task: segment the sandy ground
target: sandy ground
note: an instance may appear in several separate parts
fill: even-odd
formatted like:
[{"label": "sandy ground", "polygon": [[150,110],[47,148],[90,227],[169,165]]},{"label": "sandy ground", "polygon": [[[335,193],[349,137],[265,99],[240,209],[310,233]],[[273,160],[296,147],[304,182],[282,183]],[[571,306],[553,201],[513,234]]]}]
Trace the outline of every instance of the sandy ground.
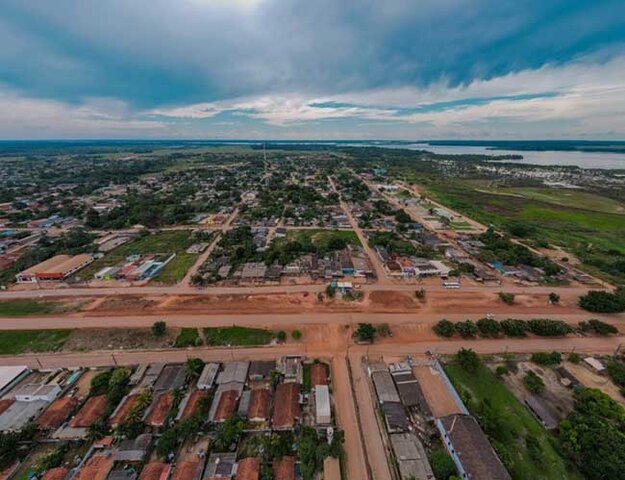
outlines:
[{"label": "sandy ground", "polygon": [[606,376],[599,375],[595,373],[588,368],[581,364],[573,364],[569,362],[565,362],[565,365],[574,376],[586,387],[593,388],[597,388],[603,391],[616,401],[625,405],[625,398],[620,392],[619,388]]},{"label": "sandy ground", "polygon": [[373,479],[378,480],[384,480],[392,478],[387,461],[387,456],[384,442],[385,438],[378,425],[375,409],[378,408],[377,402],[374,398],[366,376],[362,362],[362,358],[356,355],[350,355],[350,364],[353,381],[353,386],[356,404],[358,405],[358,414],[362,430],[367,457],[371,470]]}]

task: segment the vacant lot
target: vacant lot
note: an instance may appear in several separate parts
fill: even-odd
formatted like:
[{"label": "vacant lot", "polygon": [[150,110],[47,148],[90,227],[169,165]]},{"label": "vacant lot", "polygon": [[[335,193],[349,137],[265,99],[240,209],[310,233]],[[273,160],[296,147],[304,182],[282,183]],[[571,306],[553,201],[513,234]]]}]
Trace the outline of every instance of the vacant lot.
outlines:
[{"label": "vacant lot", "polygon": [[85,351],[105,349],[117,349],[121,348],[128,349],[161,348],[166,348],[173,345],[178,335],[179,329],[168,328],[165,334],[161,336],[154,336],[150,328],[91,328],[89,329],[77,329],[72,331],[63,347],[64,351]]},{"label": "vacant lot", "polygon": [[[479,418],[485,401],[490,404],[490,412],[496,421],[491,427],[494,431],[489,431],[491,438],[495,436],[506,451],[510,459],[508,469],[514,479],[552,479],[565,480],[581,478],[578,473],[570,471],[562,458],[553,447],[554,438],[537,422],[531,414],[495,376],[486,366],[481,365],[477,371],[470,373],[456,364],[448,364],[444,368],[457,390],[469,392],[472,400],[467,407]],[[541,461],[536,461],[531,458],[526,446],[525,439],[530,434],[539,441],[543,457]]]},{"label": "vacant lot", "polygon": [[334,239],[340,239],[352,245],[360,245],[357,235],[354,231],[342,230],[312,229],[304,229],[300,230],[290,230],[287,237],[289,240],[293,240],[305,245],[306,244],[311,243],[319,250],[325,251],[329,250],[329,247]]},{"label": "vacant lot", "polygon": [[182,348],[192,346],[196,346],[202,343],[197,328],[182,328],[179,333],[176,339],[175,343],[175,347]]},{"label": "vacant lot", "polygon": [[9,300],[0,302],[0,316],[18,316],[37,315],[54,313],[59,305],[55,302],[30,300]]},{"label": "vacant lot", "polygon": [[139,254],[143,255],[150,254],[165,254],[176,253],[176,257],[171,261],[153,279],[158,282],[172,284],[182,279],[197,257],[195,254],[187,254],[185,250],[195,242],[190,231],[186,230],[177,230],[154,233],[136,238],[120,246],[102,258],[94,262],[78,274],[82,279],[92,279],[94,274],[104,267],[116,265],[123,261],[130,255]]},{"label": "vacant lot", "polygon": [[16,330],[2,331],[0,334],[0,354],[11,355],[32,352],[43,352],[56,351],[61,349],[67,341],[72,331],[69,329],[55,329],[53,330]]},{"label": "vacant lot", "polygon": [[263,329],[239,327],[234,326],[223,328],[204,328],[204,334],[207,344],[211,346],[222,346],[227,345],[248,346],[269,344],[273,337],[273,332]]}]

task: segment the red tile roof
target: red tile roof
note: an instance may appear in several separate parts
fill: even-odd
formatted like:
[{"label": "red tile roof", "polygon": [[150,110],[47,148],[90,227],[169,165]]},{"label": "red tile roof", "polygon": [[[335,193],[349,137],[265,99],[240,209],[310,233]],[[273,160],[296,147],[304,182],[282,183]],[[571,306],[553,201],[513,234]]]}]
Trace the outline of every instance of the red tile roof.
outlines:
[{"label": "red tile roof", "polygon": [[146,418],[146,424],[153,426],[162,426],[164,423],[173,405],[174,399],[174,395],[172,391],[168,391],[159,395]]},{"label": "red tile roof", "polygon": [[295,480],[295,458],[291,456],[286,456],[279,459],[274,460],[273,465],[273,474],[274,480]]},{"label": "red tile roof", "polygon": [[253,457],[248,457],[241,460],[238,464],[236,476],[236,480],[258,480],[260,473],[260,459]]},{"label": "red tile roof", "polygon": [[235,411],[238,398],[238,392],[235,390],[229,390],[222,393],[220,397],[218,405],[215,413],[214,420],[218,422],[223,421],[233,415]]},{"label": "red tile roof", "polygon": [[107,398],[105,394],[95,396],[90,398],[85,403],[74,418],[69,422],[69,426],[73,428],[80,427],[88,427],[94,423],[104,412],[106,408]]},{"label": "red tile roof", "polygon": [[161,462],[151,462],[147,464],[142,470],[138,480],[164,480],[167,478],[171,465]]},{"label": "red tile roof", "polygon": [[266,388],[260,388],[251,390],[250,401],[247,417],[251,420],[265,421],[269,418],[271,394],[270,390]]},{"label": "red tile roof", "polygon": [[317,363],[312,365],[311,370],[311,383],[312,387],[319,385],[327,385],[327,370],[325,365],[321,363]]},{"label": "red tile roof", "polygon": [[140,394],[131,394],[124,398],[121,404],[116,410],[113,415],[109,419],[110,425],[115,426],[124,421],[132,408],[135,404],[139,395]]},{"label": "red tile roof", "polygon": [[63,480],[69,471],[66,467],[57,467],[49,470],[45,472],[41,479],[42,480]]},{"label": "red tile roof", "polygon": [[56,429],[66,420],[78,403],[78,398],[65,396],[57,399],[51,403],[36,421],[37,425],[41,428]]},{"label": "red tile roof", "polygon": [[273,424],[274,428],[292,428],[301,415],[301,411],[299,403],[300,385],[296,383],[282,383],[276,388],[275,405],[273,415]]}]

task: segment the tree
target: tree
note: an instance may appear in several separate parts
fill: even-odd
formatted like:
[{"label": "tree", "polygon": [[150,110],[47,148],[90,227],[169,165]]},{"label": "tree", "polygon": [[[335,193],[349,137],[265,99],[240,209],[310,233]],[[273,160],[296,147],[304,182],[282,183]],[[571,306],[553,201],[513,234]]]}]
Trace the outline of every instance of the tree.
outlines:
[{"label": "tree", "polygon": [[423,288],[418,289],[420,290],[415,291],[415,296],[420,302],[424,302],[426,298],[426,290]]},{"label": "tree", "polygon": [[618,333],[618,329],[613,325],[596,319],[592,319],[585,322],[580,322],[580,326],[583,331],[587,332],[591,331],[599,335],[605,336]]},{"label": "tree", "polygon": [[505,319],[500,324],[505,335],[515,337],[522,337],[526,336],[526,332],[528,331],[528,327],[527,322],[519,319]]},{"label": "tree", "polygon": [[245,426],[245,420],[239,415],[235,414],[224,421],[217,429],[215,433],[215,437],[212,445],[217,452],[224,452],[229,450],[231,445],[236,441],[243,430]]},{"label": "tree", "polygon": [[625,410],[622,406],[598,389],[579,388],[574,391],[574,409],[565,420],[560,423],[560,437],[562,441],[562,446],[567,456],[578,466],[585,478],[592,480],[614,479],[621,478],[625,468],[625,436],[622,431],[625,424]]},{"label": "tree", "polygon": [[541,377],[538,376],[534,371],[530,370],[523,378],[523,382],[528,391],[535,394],[541,394],[545,389],[545,385]]},{"label": "tree", "polygon": [[446,480],[457,472],[453,460],[446,450],[439,447],[432,451],[430,461],[433,472],[437,480]]},{"label": "tree", "polygon": [[188,383],[198,378],[199,378],[204,367],[204,361],[199,358],[189,358],[186,363],[185,370],[185,378]]},{"label": "tree", "polygon": [[549,295],[549,302],[552,304],[559,304],[560,300],[560,295],[554,292],[551,292]]},{"label": "tree", "polygon": [[163,336],[166,332],[166,322],[164,321],[157,321],[155,322],[154,322],[151,328],[152,334],[157,337]]},{"label": "tree", "polygon": [[455,331],[455,326],[453,322],[443,319],[438,322],[433,328],[434,331],[437,335],[448,338],[452,337]]},{"label": "tree", "polygon": [[507,292],[499,292],[499,294],[498,295],[501,301],[508,305],[513,305],[515,300],[515,294]]},{"label": "tree", "polygon": [[582,358],[581,355],[575,352],[572,352],[568,354],[567,359],[570,362],[574,364],[578,364],[581,363]]},{"label": "tree", "polygon": [[280,342],[282,343],[286,341],[287,335],[285,331],[283,330],[281,330],[276,333],[276,339]]},{"label": "tree", "polygon": [[477,327],[481,336],[486,337],[496,337],[500,335],[502,328],[498,321],[494,319],[490,318],[482,318],[477,321]]},{"label": "tree", "polygon": [[591,312],[602,313],[619,313],[625,311],[625,295],[619,291],[612,293],[601,290],[594,290],[589,292],[585,295],[580,297],[578,303],[580,307]]},{"label": "tree", "polygon": [[360,342],[373,342],[375,336],[376,330],[374,326],[370,323],[359,323],[356,332],[356,336]]},{"label": "tree", "polygon": [[539,352],[532,354],[530,358],[532,362],[533,362],[539,365],[548,366],[560,364],[562,360],[562,356],[560,352],[554,351],[549,353],[545,352]]},{"label": "tree", "polygon": [[455,325],[455,330],[464,338],[474,338],[478,332],[478,328],[474,322],[470,320],[458,322]]},{"label": "tree", "polygon": [[497,377],[501,377],[508,374],[509,372],[509,370],[507,366],[503,365],[500,365],[496,367],[496,373]]},{"label": "tree", "polygon": [[300,330],[296,329],[292,331],[291,335],[294,340],[300,340],[302,337],[302,333]]},{"label": "tree", "polygon": [[475,372],[480,366],[481,362],[477,354],[471,349],[461,348],[455,355],[456,362],[465,370],[469,372]]},{"label": "tree", "polygon": [[328,297],[329,298],[334,298],[336,295],[336,287],[331,284],[328,284],[326,288],[326,294]]},{"label": "tree", "polygon": [[545,319],[532,319],[527,322],[527,326],[532,333],[539,336],[564,336],[574,331],[573,328],[565,322],[559,320]]}]

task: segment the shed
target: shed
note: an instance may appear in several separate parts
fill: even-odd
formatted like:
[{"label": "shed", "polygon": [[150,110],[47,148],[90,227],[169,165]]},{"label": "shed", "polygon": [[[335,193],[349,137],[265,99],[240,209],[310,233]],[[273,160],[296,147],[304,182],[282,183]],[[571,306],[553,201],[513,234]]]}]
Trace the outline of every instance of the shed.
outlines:
[{"label": "shed", "polygon": [[317,385],[315,388],[315,417],[317,425],[329,425],[332,421],[330,399],[329,389],[327,385]]},{"label": "shed", "polygon": [[207,390],[212,388],[219,370],[219,363],[207,363],[204,367],[198,380],[197,384],[197,388],[201,390]]},{"label": "shed", "polygon": [[371,374],[371,376],[380,403],[391,402],[400,403],[400,398],[396,386],[390,373],[387,371],[376,371]]}]

